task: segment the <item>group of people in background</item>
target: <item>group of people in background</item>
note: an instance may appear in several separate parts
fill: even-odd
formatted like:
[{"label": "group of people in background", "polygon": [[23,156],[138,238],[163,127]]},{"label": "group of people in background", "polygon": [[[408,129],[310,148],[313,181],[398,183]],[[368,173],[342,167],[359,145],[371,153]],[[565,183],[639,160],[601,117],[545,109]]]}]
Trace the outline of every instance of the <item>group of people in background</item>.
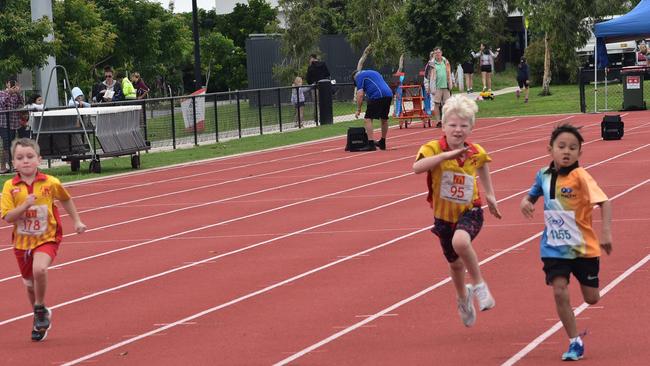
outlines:
[{"label": "group of people in background", "polygon": [[[0,175],[12,172],[10,148],[12,140],[30,136],[29,125],[29,111],[44,110],[44,98],[39,94],[32,94],[25,103],[21,86],[16,77],[11,77],[6,82],[4,90],[0,90],[0,136],[2,144],[2,149],[0,155]],[[107,65],[104,69],[104,80],[93,87],[91,97],[92,103],[99,103],[141,99],[146,98],[150,90],[138,72],[134,72],[128,77],[122,78],[121,82],[114,79],[114,70]],[[82,108],[91,106],[78,86],[71,89],[71,96],[67,103],[68,107],[77,107]],[[11,110],[16,112],[4,112]]]}]

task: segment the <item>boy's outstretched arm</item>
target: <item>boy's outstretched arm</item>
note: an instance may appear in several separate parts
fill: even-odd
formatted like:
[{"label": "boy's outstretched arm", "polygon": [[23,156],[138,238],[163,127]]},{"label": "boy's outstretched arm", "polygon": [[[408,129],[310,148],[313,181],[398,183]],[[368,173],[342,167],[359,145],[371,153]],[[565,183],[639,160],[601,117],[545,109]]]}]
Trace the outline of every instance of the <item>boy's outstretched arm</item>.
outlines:
[{"label": "boy's outstretched arm", "polygon": [[75,231],[80,234],[86,230],[86,225],[81,221],[77,211],[74,203],[72,199],[68,199],[70,200],[60,201],[66,211],[70,216],[73,219]]},{"label": "boy's outstretched arm", "polygon": [[469,148],[463,148],[459,149],[448,151],[442,153],[427,157],[422,158],[416,161],[413,165],[413,169],[414,173],[419,174],[433,169],[445,160],[454,159],[461,156],[467,152]]},{"label": "boy's outstretched arm", "polygon": [[486,199],[490,213],[494,216],[500,219],[502,216],[498,208],[497,200],[496,200],[490,174],[489,167],[486,162],[483,166],[478,169],[479,174],[479,178],[484,188],[486,196]]},{"label": "boy's outstretched arm", "polygon": [[609,200],[603,202],[597,203],[600,207],[601,212],[602,224],[600,240],[600,245],[603,250],[609,255],[612,251],[611,221],[612,213],[612,208],[611,204]]}]

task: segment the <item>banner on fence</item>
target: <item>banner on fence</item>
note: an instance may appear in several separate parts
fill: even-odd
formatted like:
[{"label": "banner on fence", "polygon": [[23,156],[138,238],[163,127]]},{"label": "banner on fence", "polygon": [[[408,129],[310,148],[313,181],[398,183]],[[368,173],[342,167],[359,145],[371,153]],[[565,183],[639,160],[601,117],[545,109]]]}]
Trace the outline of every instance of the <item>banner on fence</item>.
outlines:
[{"label": "banner on fence", "polygon": [[181,108],[184,122],[185,130],[189,132],[193,131],[194,111],[193,103],[195,100],[196,106],[196,120],[197,132],[202,132],[205,127],[205,100],[206,88],[202,88],[189,95],[197,97],[193,98],[187,98],[181,102]]}]

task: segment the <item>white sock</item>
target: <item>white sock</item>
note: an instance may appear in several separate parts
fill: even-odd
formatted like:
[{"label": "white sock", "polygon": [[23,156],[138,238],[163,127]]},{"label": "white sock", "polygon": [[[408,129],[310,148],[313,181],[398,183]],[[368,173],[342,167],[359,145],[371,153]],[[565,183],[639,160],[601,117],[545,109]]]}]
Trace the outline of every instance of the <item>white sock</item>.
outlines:
[{"label": "white sock", "polygon": [[582,346],[583,344],[582,340],[580,336],[578,336],[574,338],[570,338],[570,343],[577,342],[578,342],[578,344]]}]

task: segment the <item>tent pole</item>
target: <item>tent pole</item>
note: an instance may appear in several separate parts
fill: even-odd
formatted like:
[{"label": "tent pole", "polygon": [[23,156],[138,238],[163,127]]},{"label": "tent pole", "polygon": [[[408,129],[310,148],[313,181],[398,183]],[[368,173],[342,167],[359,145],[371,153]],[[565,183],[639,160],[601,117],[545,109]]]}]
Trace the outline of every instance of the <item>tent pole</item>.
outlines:
[{"label": "tent pole", "polygon": [[594,50],[594,113],[597,113],[597,43],[598,43],[596,38],[596,42]]}]

